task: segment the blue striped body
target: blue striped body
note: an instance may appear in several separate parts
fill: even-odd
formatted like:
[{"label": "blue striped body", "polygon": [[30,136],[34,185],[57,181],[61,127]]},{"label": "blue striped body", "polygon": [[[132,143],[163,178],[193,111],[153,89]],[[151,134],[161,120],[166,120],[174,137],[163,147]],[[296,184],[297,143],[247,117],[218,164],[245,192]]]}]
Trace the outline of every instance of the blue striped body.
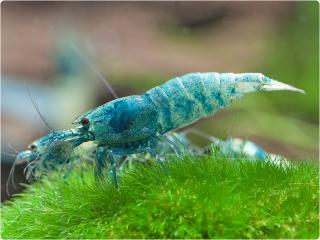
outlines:
[{"label": "blue striped body", "polygon": [[[147,147],[149,143],[153,146],[156,142],[154,135],[143,131],[144,128],[152,129],[156,133],[163,134],[171,130],[188,125],[197,120],[203,117],[210,116],[220,109],[229,106],[231,102],[242,97],[245,93],[261,90],[262,86],[268,85],[272,80],[259,73],[247,73],[243,74],[223,73],[191,73],[183,76],[174,78],[163,84],[153,88],[141,95],[134,96],[130,96],[114,100],[92,110],[76,119],[73,123],[80,123],[81,119],[87,118],[90,123],[88,130],[97,145],[101,145],[106,146],[111,149],[116,149],[120,153],[122,148],[124,154],[139,152],[140,146]],[[82,141],[88,141],[88,138],[84,137]]]},{"label": "blue striped body", "polygon": [[220,109],[228,106],[234,100],[243,96],[242,88],[239,90],[239,83],[244,83],[241,87],[246,87],[246,83],[253,84],[249,87],[255,87],[254,83],[262,80],[267,81],[269,80],[261,74],[241,74],[225,73],[221,74],[217,73],[192,73],[171,80],[146,92],[142,97],[150,99],[159,111],[157,121],[161,128],[157,130],[162,134],[171,130],[188,125],[201,118],[212,115]]}]

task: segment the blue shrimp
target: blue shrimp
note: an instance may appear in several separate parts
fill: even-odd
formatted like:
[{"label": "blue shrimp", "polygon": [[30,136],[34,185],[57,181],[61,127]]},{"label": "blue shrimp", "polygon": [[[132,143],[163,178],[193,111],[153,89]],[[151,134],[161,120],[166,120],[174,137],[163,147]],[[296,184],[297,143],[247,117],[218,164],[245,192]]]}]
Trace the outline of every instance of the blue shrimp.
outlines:
[{"label": "blue shrimp", "polygon": [[[54,131],[41,113],[39,108],[28,86],[26,84],[26,89],[33,105],[39,116],[50,132],[50,133],[34,141],[28,146],[28,150],[22,151],[16,155],[8,154],[6,155],[14,156],[15,160],[11,168],[7,184],[7,194],[10,180],[15,188],[14,177],[15,166],[23,163],[27,163],[25,170],[27,180],[31,180],[36,173],[43,173],[42,170],[49,171],[56,168],[61,165],[68,163],[75,158],[74,153],[74,147],[80,145],[73,141],[74,134],[76,134],[76,129],[72,129],[64,131]],[[80,59],[82,59],[88,66],[98,77],[111,93],[113,97],[117,98],[117,95],[112,88],[107,80],[89,60],[81,50],[72,42],[70,46]],[[80,153],[86,153],[76,157],[86,158],[91,160],[89,155],[92,155],[94,144],[86,144],[90,145],[84,148],[82,147]],[[69,62],[62,62],[63,66],[67,63]]]},{"label": "blue shrimp", "polygon": [[235,138],[229,138],[226,140],[221,140],[210,146],[215,146],[219,147],[220,151],[227,156],[229,156],[233,159],[239,157],[243,157],[249,160],[257,160],[269,162],[284,167],[288,167],[292,164],[285,158],[279,155],[269,153],[260,146],[252,141]]},{"label": "blue shrimp", "polygon": [[197,129],[191,128],[179,133],[182,139],[186,139],[188,140],[187,136],[192,133],[205,139],[210,141],[210,144],[204,147],[200,150],[197,151],[201,154],[206,153],[214,148],[215,151],[216,147],[220,153],[225,156],[231,159],[236,159],[242,157],[249,160],[253,160],[268,161],[278,165],[286,167],[290,166],[290,162],[284,157],[276,154],[269,153],[265,150],[259,145],[254,142],[249,140],[245,140],[238,138],[233,138],[229,137],[227,140],[223,140],[210,135]]},{"label": "blue shrimp", "polygon": [[77,146],[84,142],[93,141],[97,144],[95,173],[97,177],[102,177],[102,171],[106,164],[104,160],[108,159],[111,166],[111,173],[116,186],[117,180],[114,156],[119,155],[126,155],[144,152],[148,152],[158,160],[165,172],[167,172],[165,165],[154,150],[160,140],[171,141],[163,135],[172,130],[189,125],[201,118],[214,115],[220,109],[227,107],[235,100],[242,98],[246,93],[258,91],[271,91],[286,90],[304,93],[304,91],[283,83],[274,80],[259,73],[247,73],[243,74],[223,73],[192,73],[172,79],[164,84],[153,88],[141,95],[129,96],[117,99],[93,109],[77,118],[73,123],[81,125],[74,130],[77,134],[74,146]]},{"label": "blue shrimp", "polygon": [[9,191],[8,191],[10,179],[14,187],[13,181],[15,166],[18,164],[26,163],[27,165],[24,171],[26,175],[26,180],[31,180],[35,174],[44,172],[42,170],[48,171],[57,168],[58,166],[66,164],[70,159],[71,153],[73,152],[74,146],[73,140],[77,140],[73,137],[75,137],[76,132],[72,129],[64,131],[54,131],[36,140],[29,144],[28,149],[20,152],[17,155],[13,165],[10,171],[8,180],[6,186],[7,192],[9,196]]}]

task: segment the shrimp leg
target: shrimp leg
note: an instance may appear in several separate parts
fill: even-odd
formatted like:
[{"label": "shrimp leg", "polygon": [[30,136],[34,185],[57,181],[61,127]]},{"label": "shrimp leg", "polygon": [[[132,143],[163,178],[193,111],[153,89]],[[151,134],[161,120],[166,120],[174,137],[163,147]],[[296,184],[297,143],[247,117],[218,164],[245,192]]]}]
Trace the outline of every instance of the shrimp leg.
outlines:
[{"label": "shrimp leg", "polygon": [[96,163],[94,171],[96,178],[101,179],[103,176],[103,170],[105,166],[105,160],[108,153],[107,154],[107,149],[103,146],[99,146],[97,147],[96,156]]},{"label": "shrimp leg", "polygon": [[178,157],[180,153],[181,153],[180,148],[177,143],[168,138],[168,136],[164,135],[162,135],[154,130],[145,127],[141,130],[151,135],[152,136],[156,137],[161,140],[162,140],[169,144],[169,145],[173,150]]},{"label": "shrimp leg", "polygon": [[116,186],[117,187],[118,187],[116,169],[116,167],[114,159],[112,150],[107,149],[105,146],[99,146],[98,148],[97,146],[96,163],[95,170],[95,174],[98,179],[101,179],[103,176],[103,169],[105,168],[106,164],[106,160],[107,158],[110,164],[110,173]]},{"label": "shrimp leg", "polygon": [[116,170],[116,166],[115,161],[113,156],[113,152],[111,151],[108,152],[108,157],[110,164],[111,169],[110,172],[112,174],[113,180],[116,186],[116,188],[118,188],[117,175]]},{"label": "shrimp leg", "polygon": [[166,174],[167,175],[169,176],[169,173],[166,167],[163,162],[156,153],[156,152],[153,151],[152,148],[148,147],[147,146],[146,151],[152,155],[152,156],[156,158],[158,162],[161,166],[163,169],[163,170]]}]

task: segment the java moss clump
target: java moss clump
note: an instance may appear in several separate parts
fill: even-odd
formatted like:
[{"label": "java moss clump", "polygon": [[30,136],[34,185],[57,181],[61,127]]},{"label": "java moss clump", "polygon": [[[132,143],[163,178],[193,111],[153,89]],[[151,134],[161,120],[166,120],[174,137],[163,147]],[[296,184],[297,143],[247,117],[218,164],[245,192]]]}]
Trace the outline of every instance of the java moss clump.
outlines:
[{"label": "java moss clump", "polygon": [[80,238],[319,238],[319,183],[317,166],[305,163],[297,164],[290,168],[285,168],[261,161],[227,160],[222,157],[205,156],[200,158],[188,157],[172,160],[167,166],[170,176],[169,178],[156,163],[142,165],[128,171],[121,177],[120,186],[118,190],[108,180],[97,182],[94,177],[92,167],[85,168],[86,170],[75,169],[65,181],[60,173],[52,174],[40,182],[33,184],[11,202],[5,203],[2,207],[2,238],[71,238],[75,239]]}]

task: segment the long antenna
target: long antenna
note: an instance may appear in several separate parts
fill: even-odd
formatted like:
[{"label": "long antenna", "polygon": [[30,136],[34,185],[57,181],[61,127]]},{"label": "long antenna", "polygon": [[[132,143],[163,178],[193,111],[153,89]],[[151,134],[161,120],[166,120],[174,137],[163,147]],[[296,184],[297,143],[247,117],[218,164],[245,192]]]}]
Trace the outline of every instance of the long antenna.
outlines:
[{"label": "long antenna", "polygon": [[50,127],[48,123],[41,113],[35,100],[26,82],[24,82],[27,89],[28,94],[30,98],[35,109],[39,115],[43,122],[50,132],[54,132],[54,130]]},{"label": "long antenna", "polygon": [[15,147],[7,140],[6,139],[7,145],[7,146],[17,154],[19,153]]},{"label": "long antenna", "polygon": [[101,73],[88,59],[82,51],[72,42],[70,45],[76,52],[86,63],[97,75],[99,78],[105,85],[115,99],[119,97],[117,95],[116,93],[113,89],[109,82],[108,81]]}]

